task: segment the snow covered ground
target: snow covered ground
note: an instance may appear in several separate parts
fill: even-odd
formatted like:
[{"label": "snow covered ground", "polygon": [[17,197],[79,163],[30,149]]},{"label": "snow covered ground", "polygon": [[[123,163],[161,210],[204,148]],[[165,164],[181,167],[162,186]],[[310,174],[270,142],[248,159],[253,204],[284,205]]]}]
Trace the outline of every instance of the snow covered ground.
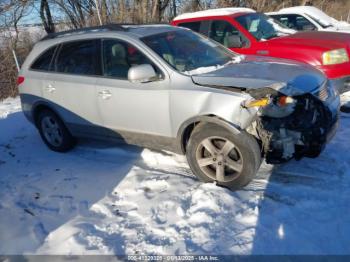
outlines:
[{"label": "snow covered ground", "polygon": [[166,152],[158,152],[126,145],[114,146],[95,142],[82,141],[76,149],[66,154],[60,154],[49,151],[41,141],[34,127],[29,124],[21,113],[18,99],[8,99],[0,103],[0,254],[350,254],[350,116],[344,114],[341,118],[340,128],[336,136],[319,158],[295,161],[279,166],[263,165],[254,181],[243,190],[234,192],[208,184],[203,184],[194,179],[187,165],[184,157]]}]

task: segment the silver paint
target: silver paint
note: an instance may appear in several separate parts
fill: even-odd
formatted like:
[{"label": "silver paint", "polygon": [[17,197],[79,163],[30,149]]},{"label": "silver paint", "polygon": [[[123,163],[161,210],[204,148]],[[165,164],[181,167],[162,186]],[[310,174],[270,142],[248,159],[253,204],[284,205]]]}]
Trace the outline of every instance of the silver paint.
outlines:
[{"label": "silver paint", "polygon": [[[125,139],[136,144],[150,144],[149,137],[160,138],[170,141],[167,149],[183,153],[185,149],[182,144],[183,135],[186,128],[200,121],[214,122],[236,133],[246,130],[258,116],[258,108],[252,108],[248,109],[241,106],[242,102],[253,97],[246,91],[251,90],[268,88],[276,90],[286,95],[294,95],[307,93],[317,88],[326,80],[322,73],[308,66],[286,60],[275,59],[267,59],[247,56],[240,63],[229,65],[211,73],[190,76],[177,72],[140,40],[142,36],[174,30],[188,30],[179,27],[161,26],[160,28],[143,26],[127,32],[94,32],[72,35],[48,40],[37,43],[23,65],[19,75],[25,76],[25,82],[19,87],[22,100],[23,111],[28,118],[33,121],[36,106],[44,104],[56,112],[68,126],[79,126],[86,130],[98,130],[94,127],[101,127],[103,131],[100,135],[108,137],[108,130],[122,134],[133,134],[130,139]],[[34,71],[29,68],[34,59],[45,50],[62,42],[86,39],[98,39],[100,38],[118,39],[128,42],[143,52],[162,72],[164,78],[151,81],[134,81],[96,76],[82,76],[51,72]],[[130,80],[139,79],[140,71],[136,77],[135,69],[131,69],[129,74]],[[149,67],[144,66],[142,71],[145,75],[150,76]]]}]

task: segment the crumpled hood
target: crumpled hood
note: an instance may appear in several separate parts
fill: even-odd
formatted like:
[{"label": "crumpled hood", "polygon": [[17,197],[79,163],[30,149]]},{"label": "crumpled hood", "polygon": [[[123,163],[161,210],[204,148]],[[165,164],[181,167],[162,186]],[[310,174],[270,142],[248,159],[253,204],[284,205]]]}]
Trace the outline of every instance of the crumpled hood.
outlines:
[{"label": "crumpled hood", "polygon": [[288,60],[253,56],[246,56],[244,60],[239,63],[234,64],[230,64],[221,69],[208,73],[196,75],[192,75],[192,79],[194,83],[205,86],[226,87],[238,88],[244,90],[272,87],[285,95],[299,95],[307,93],[319,87],[326,79],[324,75],[319,71],[308,65]]}]

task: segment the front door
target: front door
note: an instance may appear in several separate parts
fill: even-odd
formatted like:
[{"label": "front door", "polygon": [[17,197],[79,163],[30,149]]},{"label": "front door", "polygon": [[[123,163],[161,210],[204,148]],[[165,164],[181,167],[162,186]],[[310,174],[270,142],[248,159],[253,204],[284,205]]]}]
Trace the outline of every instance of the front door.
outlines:
[{"label": "front door", "polygon": [[[130,141],[137,144],[144,139],[150,139],[148,135],[155,137],[159,136],[161,137],[170,136],[171,132],[169,114],[169,78],[154,65],[150,59],[136,48],[127,42],[115,39],[104,39],[102,45],[103,77],[99,78],[96,84],[97,102],[103,125],[109,129],[109,136],[115,135],[124,137],[127,136],[139,141]],[[148,64],[152,65],[159,76],[158,80],[146,83],[133,83],[127,80],[128,71],[133,65]]]}]

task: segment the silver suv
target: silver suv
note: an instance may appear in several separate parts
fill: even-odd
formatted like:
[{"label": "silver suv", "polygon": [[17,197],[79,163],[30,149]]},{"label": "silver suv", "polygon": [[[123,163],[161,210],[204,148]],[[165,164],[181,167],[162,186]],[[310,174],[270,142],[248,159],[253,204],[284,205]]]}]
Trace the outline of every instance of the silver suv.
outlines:
[{"label": "silver suv", "polygon": [[75,145],[76,137],[102,138],[109,140],[122,140],[128,143],[185,154],[195,176],[206,182],[215,181],[220,185],[235,189],[242,187],[251,181],[259,168],[263,156],[268,163],[281,163],[293,158],[317,157],[335,132],[338,123],[339,97],[321,72],[308,66],[285,60],[237,55],[219,44],[186,29],[164,25],[145,25],[133,26],[110,25],[102,27],[88,28],[49,35],[37,43],[23,65],[18,80],[24,114],[38,129],[43,140],[50,149],[61,152],[67,151]]}]

